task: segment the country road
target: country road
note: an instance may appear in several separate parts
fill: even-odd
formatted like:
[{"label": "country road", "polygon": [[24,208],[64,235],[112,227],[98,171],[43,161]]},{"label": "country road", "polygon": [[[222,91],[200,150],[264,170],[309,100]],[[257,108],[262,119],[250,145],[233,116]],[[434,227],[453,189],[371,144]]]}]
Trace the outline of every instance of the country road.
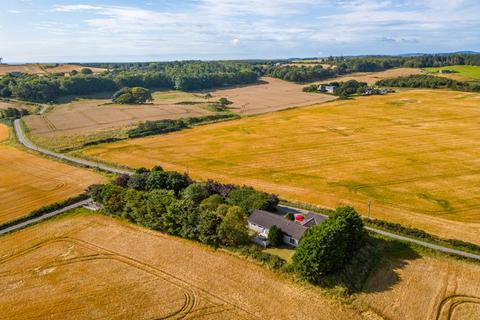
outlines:
[{"label": "country road", "polygon": [[17,230],[38,222],[52,217],[70,210],[73,209],[80,207],[88,203],[92,199],[87,199],[82,201],[81,201],[65,207],[42,215],[38,217],[27,220],[16,224],[6,228],[0,229],[0,235],[1,235]]},{"label": "country road", "polygon": [[[26,139],[21,127],[20,120],[18,119],[14,121],[15,131],[19,141],[26,147],[46,155],[71,162],[77,164],[93,168],[98,168],[105,171],[117,174],[125,174],[132,175],[132,171],[118,169],[105,164],[98,163],[86,160],[80,159],[49,151],[45,149],[36,146]],[[443,252],[477,260],[480,260],[480,255],[475,254],[437,245],[422,241],[374,228],[369,227],[365,227],[367,230],[384,236],[402,241],[409,242],[435,250]],[[30,223],[26,221],[18,225],[12,226],[13,230],[35,223],[48,215],[52,216],[67,211],[62,209],[51,213],[48,213],[38,218],[32,219]],[[286,209],[299,212],[306,212],[307,210],[284,205],[279,205],[279,210]],[[77,207],[82,205],[80,202],[72,205]],[[0,235],[6,231],[0,230]]]},{"label": "country road", "polygon": [[26,147],[30,149],[46,155],[71,162],[80,165],[92,168],[96,168],[105,171],[117,174],[131,174],[131,171],[114,168],[110,166],[95,162],[77,158],[72,157],[59,153],[52,152],[46,149],[37,146],[30,142],[25,136],[19,119],[14,121],[14,129],[20,143]]}]

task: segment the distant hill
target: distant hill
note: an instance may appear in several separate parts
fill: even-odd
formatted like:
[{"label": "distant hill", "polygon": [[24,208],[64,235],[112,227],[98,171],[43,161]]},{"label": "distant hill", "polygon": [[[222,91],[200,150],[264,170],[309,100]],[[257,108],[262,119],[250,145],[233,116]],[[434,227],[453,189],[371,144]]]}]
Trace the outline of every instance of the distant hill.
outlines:
[{"label": "distant hill", "polygon": [[454,54],[463,55],[473,55],[480,54],[480,52],[472,51],[457,51],[455,52],[437,53],[413,53],[401,54],[398,56],[405,57],[410,57],[428,55],[456,55]]}]

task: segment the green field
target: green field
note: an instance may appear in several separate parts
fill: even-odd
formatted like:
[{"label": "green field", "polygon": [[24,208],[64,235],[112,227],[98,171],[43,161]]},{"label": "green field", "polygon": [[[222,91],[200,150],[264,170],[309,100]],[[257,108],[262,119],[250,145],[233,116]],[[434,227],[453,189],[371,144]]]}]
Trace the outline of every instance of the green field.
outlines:
[{"label": "green field", "polygon": [[480,66],[460,65],[453,65],[455,66],[450,66],[430,68],[426,68],[423,70],[429,71],[427,72],[438,73],[440,69],[441,70],[445,69],[448,70],[456,71],[455,73],[447,74],[440,74],[443,76],[452,77],[450,78],[455,78],[459,76],[466,78],[463,80],[473,80],[480,79]]}]

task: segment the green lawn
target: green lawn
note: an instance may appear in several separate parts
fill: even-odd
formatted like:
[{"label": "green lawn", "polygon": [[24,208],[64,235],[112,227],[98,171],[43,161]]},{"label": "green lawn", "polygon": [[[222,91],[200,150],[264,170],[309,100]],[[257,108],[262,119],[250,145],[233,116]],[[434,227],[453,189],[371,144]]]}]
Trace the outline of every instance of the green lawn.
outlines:
[{"label": "green lawn", "polygon": [[453,66],[438,67],[432,68],[425,68],[424,70],[428,71],[429,72],[438,73],[439,70],[444,69],[456,71],[458,72],[453,74],[464,76],[475,79],[480,79],[480,66],[460,65],[455,65]]},{"label": "green lawn", "polygon": [[276,255],[287,261],[287,263],[291,263],[292,262],[292,258],[295,251],[293,248],[287,247],[271,247],[266,249],[265,248],[264,252],[274,255]]}]

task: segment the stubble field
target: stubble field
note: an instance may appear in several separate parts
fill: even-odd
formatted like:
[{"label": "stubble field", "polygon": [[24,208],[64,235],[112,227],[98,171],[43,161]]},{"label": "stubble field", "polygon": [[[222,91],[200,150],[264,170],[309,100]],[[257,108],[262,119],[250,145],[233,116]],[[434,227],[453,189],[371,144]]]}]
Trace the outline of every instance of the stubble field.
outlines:
[{"label": "stubble field", "polygon": [[361,319],[354,311],[321,296],[319,290],[302,287],[262,267],[235,256],[187,241],[125,224],[110,218],[99,216],[81,216],[61,219],[41,224],[0,238],[0,286],[2,290],[0,297],[1,317],[8,319],[28,319],[37,318],[60,319],[292,319]]},{"label": "stubble field", "polygon": [[9,134],[8,126],[0,125],[0,224],[10,221],[25,215],[36,209],[68,198],[82,193],[89,185],[105,181],[101,176],[90,171],[70,166],[25,152],[1,142],[7,139]]},{"label": "stubble field", "polygon": [[480,186],[478,182],[480,178],[480,132],[478,128],[480,116],[480,94],[435,90],[411,90],[384,96],[366,97],[275,113],[241,120],[204,126],[181,132],[96,146],[85,150],[85,155],[106,161],[135,167],[160,165],[167,169],[189,172],[193,177],[204,179],[212,178],[226,182],[251,185],[266,191],[277,193],[283,198],[332,207],[342,204],[353,205],[361,214],[367,214],[367,201],[372,200],[371,216],[419,228],[444,237],[480,243]]},{"label": "stubble field", "polygon": [[137,105],[121,105],[111,104],[111,99],[81,99],[71,102],[54,106],[52,110],[43,115],[33,115],[22,118],[30,131],[31,139],[38,144],[54,149],[59,149],[67,147],[74,147],[87,141],[117,136],[140,122],[148,120],[175,119],[186,117],[196,117],[211,114],[211,112],[196,105],[178,104],[185,101],[192,102],[204,103],[205,99],[190,94],[179,92],[156,92],[153,104]]},{"label": "stubble field", "polygon": [[462,262],[451,259],[426,257],[418,257],[414,259],[397,259],[385,261],[366,284],[365,292],[360,295],[358,302],[366,306],[370,311],[386,319],[417,319],[446,320],[459,320],[480,319],[480,288],[477,283],[480,278],[480,265],[473,263]]},{"label": "stubble field", "polygon": [[[14,65],[2,64],[0,67],[0,75],[4,75],[13,72],[18,72],[30,74],[37,74],[60,73],[67,73],[73,71],[80,71],[85,66],[65,64],[64,65],[40,64],[24,64]],[[99,68],[93,68],[87,67],[95,73],[100,73],[105,71],[105,69]]]},{"label": "stubble field", "polygon": [[370,85],[374,85],[378,81],[385,79],[407,76],[421,74],[425,74],[425,71],[415,68],[397,68],[379,72],[362,72],[350,74],[338,77],[330,78],[317,83],[326,83],[334,81],[343,81],[354,80],[362,82],[365,82]]},{"label": "stubble field", "polygon": [[225,97],[234,103],[228,107],[234,112],[244,115],[260,114],[294,107],[303,106],[335,100],[337,97],[331,95],[303,92],[303,86],[298,84],[293,83],[273,78],[265,77],[260,79],[261,84],[242,86],[225,89],[219,89],[212,92],[212,95],[216,98]]}]

